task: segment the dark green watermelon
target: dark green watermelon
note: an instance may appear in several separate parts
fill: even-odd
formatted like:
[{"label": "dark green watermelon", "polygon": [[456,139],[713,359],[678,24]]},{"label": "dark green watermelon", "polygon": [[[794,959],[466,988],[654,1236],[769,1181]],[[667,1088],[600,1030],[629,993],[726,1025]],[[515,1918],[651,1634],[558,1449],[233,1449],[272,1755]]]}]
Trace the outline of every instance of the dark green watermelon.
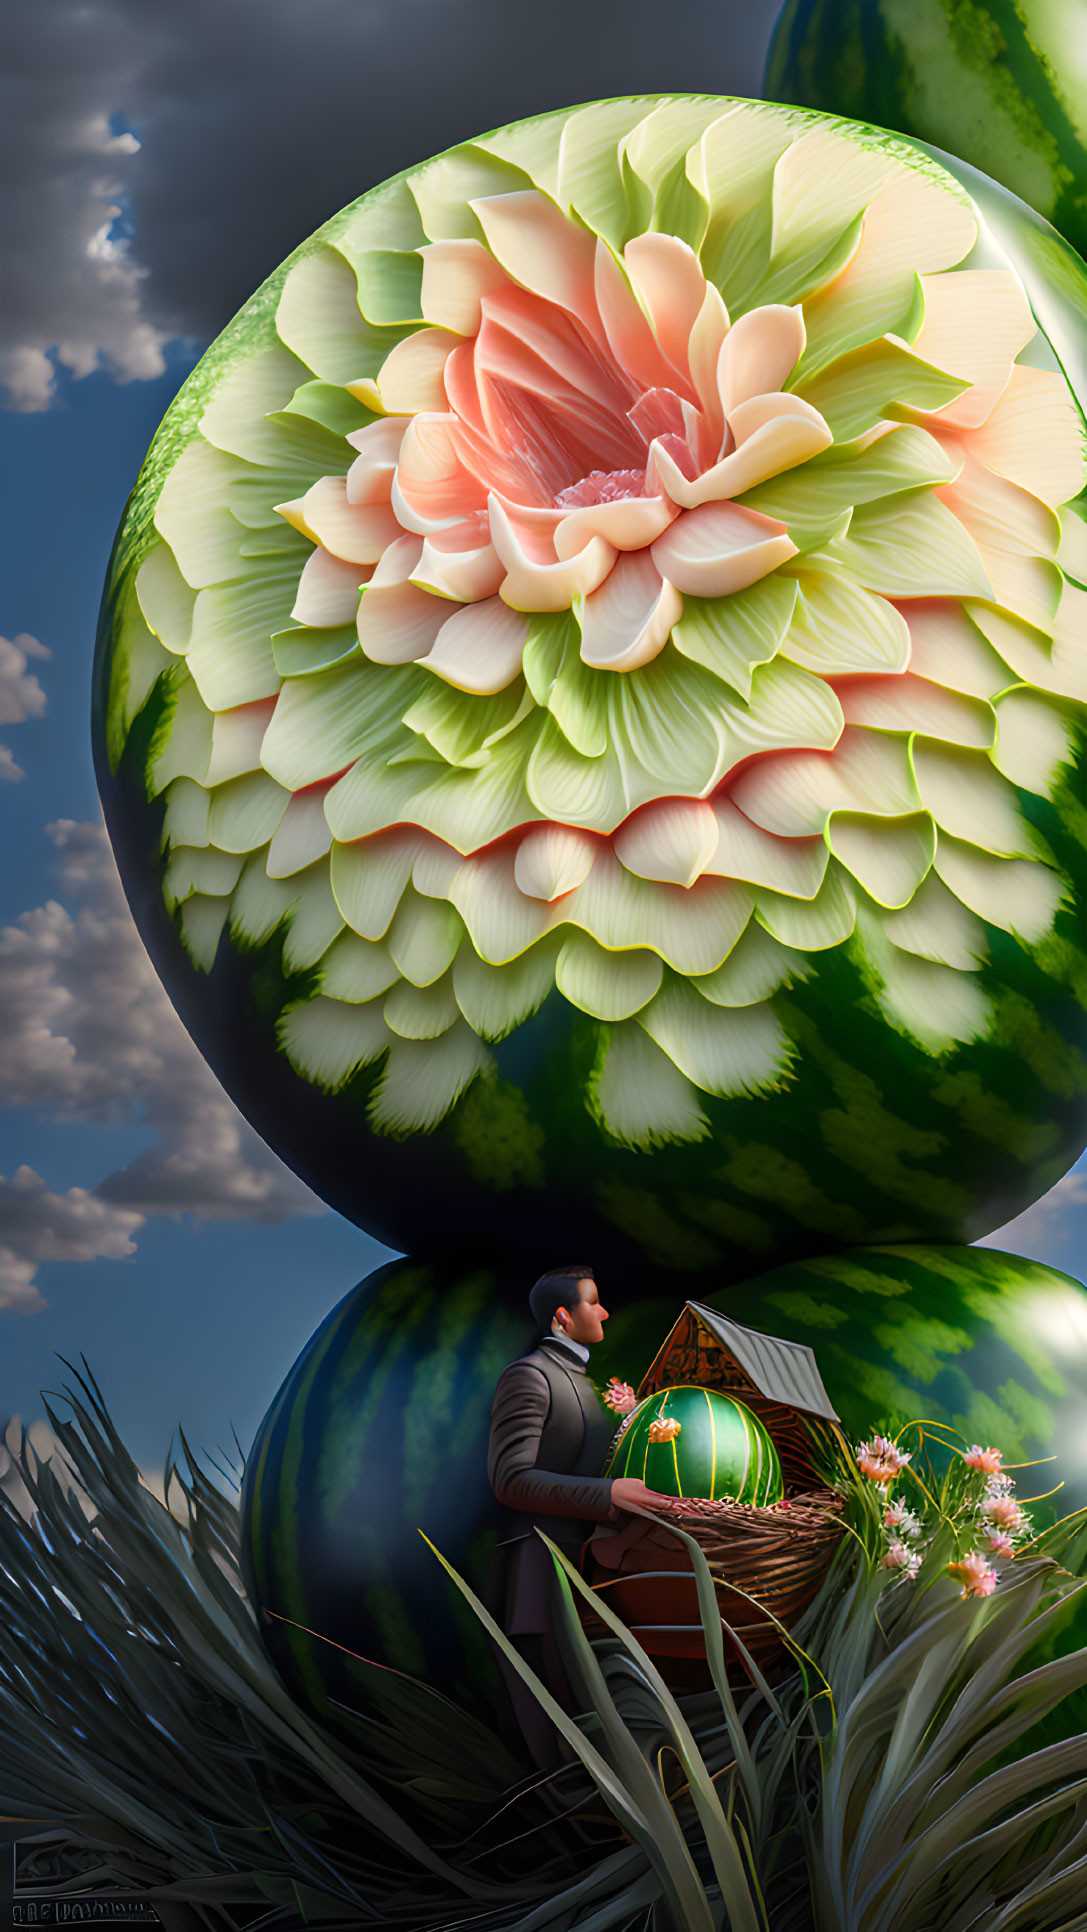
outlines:
[{"label": "dark green watermelon", "polygon": [[490,1404],[499,1373],[532,1339],[524,1285],[482,1269],[444,1270],[399,1260],[368,1276],[333,1309],[294,1364],[257,1432],[246,1466],[242,1495],[242,1547],[247,1590],[261,1617],[266,1646],[292,1694],[325,1723],[338,1724],[337,1703],[358,1708],[372,1673],[354,1663],[347,1651],[423,1680],[478,1707],[500,1697],[490,1648],[472,1611],[445,1575],[419,1531],[486,1597],[501,1515],[485,1476]]},{"label": "dark green watermelon", "polygon": [[1002,183],[1044,215],[1082,254],[1087,253],[1087,14],[1079,0],[878,0],[787,0],[776,23],[763,82],[766,98],[825,110],[900,131],[954,153]]},{"label": "dark green watermelon", "polygon": [[[731,1397],[693,1384],[668,1388],[646,1399],[632,1412],[606,1466],[609,1476],[637,1476],[660,1494],[716,1499],[724,1497],[759,1507],[779,1501],[784,1491],[778,1454],[766,1429],[747,1406]],[[657,1419],[677,1425],[677,1433],[666,1440],[653,1440],[650,1427]]]},{"label": "dark green watermelon", "polygon": [[[1039,1463],[1016,1474],[1022,1500],[1063,1485],[1055,1499],[1039,1511],[1038,1520],[1087,1506],[1087,1292],[1079,1282],[1039,1263],[987,1248],[890,1246],[851,1251],[780,1268],[708,1297],[707,1302],[750,1327],[812,1347],[829,1397],[852,1441],[922,1419],[949,1427],[969,1441],[999,1447],[1007,1464]],[[601,1372],[639,1380],[677,1312],[673,1299],[617,1310],[601,1347]]]}]

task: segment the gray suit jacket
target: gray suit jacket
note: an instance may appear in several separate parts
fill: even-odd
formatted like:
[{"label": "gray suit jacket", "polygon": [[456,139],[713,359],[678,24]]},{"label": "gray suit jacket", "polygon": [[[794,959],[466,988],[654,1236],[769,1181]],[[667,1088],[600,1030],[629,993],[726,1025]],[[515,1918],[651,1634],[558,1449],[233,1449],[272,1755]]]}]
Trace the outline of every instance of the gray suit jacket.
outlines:
[{"label": "gray suit jacket", "polygon": [[604,1410],[578,1357],[546,1337],[535,1348],[503,1370],[492,1402],[488,1474],[494,1494],[510,1513],[505,1535],[504,1627],[509,1635],[539,1633],[549,1630],[552,1560],[536,1532],[537,1525],[575,1562],[590,1525],[610,1520],[612,1481],[599,1474],[618,1421]]}]

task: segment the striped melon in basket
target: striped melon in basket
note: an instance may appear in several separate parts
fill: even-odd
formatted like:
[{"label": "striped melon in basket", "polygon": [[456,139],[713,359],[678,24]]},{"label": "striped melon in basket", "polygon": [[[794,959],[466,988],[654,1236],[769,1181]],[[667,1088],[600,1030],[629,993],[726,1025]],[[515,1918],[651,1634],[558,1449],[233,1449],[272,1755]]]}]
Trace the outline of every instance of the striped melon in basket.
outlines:
[{"label": "striped melon in basket", "polygon": [[731,1500],[755,1506],[777,1503],[783,1497],[783,1479],[779,1455],[765,1426],[745,1404],[707,1387],[687,1383],[647,1397],[630,1413],[608,1458],[607,1475],[641,1477],[651,1489],[668,1496]]}]

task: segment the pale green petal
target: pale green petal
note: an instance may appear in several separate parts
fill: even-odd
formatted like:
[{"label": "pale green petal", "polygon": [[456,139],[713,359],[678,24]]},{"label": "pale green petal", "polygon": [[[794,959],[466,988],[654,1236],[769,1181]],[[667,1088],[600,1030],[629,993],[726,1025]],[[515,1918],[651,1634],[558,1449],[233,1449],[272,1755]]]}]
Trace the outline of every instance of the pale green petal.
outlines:
[{"label": "pale green petal", "polygon": [[472,695],[431,677],[419,696],[404,714],[404,725],[423,738],[450,764],[474,769],[487,764],[489,749],[516,728],[535,707],[532,696],[520,675],[506,689],[492,696]]},{"label": "pale green petal", "polygon": [[849,570],[864,586],[885,596],[984,597],[989,594],[988,581],[978,549],[962,524],[940,500],[927,492],[904,492],[899,496],[857,509],[846,535],[833,541],[821,555]]},{"label": "pale green petal", "polygon": [[936,439],[919,427],[901,426],[875,438],[835,444],[799,466],[746,492],[736,501],[786,524],[798,547],[806,535],[820,532],[847,511],[904,490],[935,487],[950,482],[960,469],[959,459],[947,456]]},{"label": "pale green petal", "polygon": [[353,1003],[369,1002],[388,989],[397,981],[398,971],[383,943],[365,940],[351,931],[343,931],[323,956],[320,963],[321,991],[331,999]]},{"label": "pale green petal", "polygon": [[434,1042],[398,1040],[390,1050],[387,1063],[367,1110],[374,1131],[393,1135],[434,1128],[455,1103],[476,1076],[495,1063],[484,1045],[464,1022],[457,1023]]},{"label": "pale green petal", "polygon": [[538,705],[549,709],[572,748],[587,758],[599,757],[608,746],[608,684],[612,674],[591,669],[580,657],[581,631],[576,619],[571,612],[534,614],[530,619],[523,664],[526,683]]},{"label": "pale green petal", "polygon": [[566,920],[590,933],[606,949],[649,947],[682,974],[714,972],[735,945],[749,919],[753,901],[747,889],[732,882],[703,877],[688,888],[644,881],[626,871],[608,848],[602,849],[588,879],[562,905]]},{"label": "pale green petal", "polygon": [[1039,850],[1037,838],[1020,814],[1014,789],[994,768],[985,753],[947,746],[933,740],[918,738],[911,747],[911,759],[921,801],[942,831],[1004,857],[1037,857]]},{"label": "pale green petal", "polygon": [[1045,797],[1051,797],[1061,770],[1072,757],[1074,741],[1073,723],[1056,704],[1036,692],[1021,688],[1008,692],[996,700],[998,735],[991,761],[1014,785]]},{"label": "pale green petal", "polygon": [[[525,769],[539,723],[535,713],[496,745],[483,769],[451,769],[431,751],[429,759],[410,757],[399,744],[386,770],[373,752],[353,766],[329,791],[325,810],[335,836],[346,841],[361,838],[403,822],[415,823],[462,852],[473,852],[505,834],[511,827],[535,822],[540,815],[525,789]],[[430,750],[421,739],[410,742]]]},{"label": "pale green petal", "polygon": [[187,444],[166,476],[154,513],[155,527],[170,548],[183,579],[195,590],[246,575],[240,548],[247,532],[228,508],[227,498],[241,468],[238,461],[197,438]]},{"label": "pale green petal", "polygon": [[182,846],[173,846],[163,874],[163,894],[169,906],[173,907],[195,893],[218,897],[230,894],[237,883],[242,867],[242,857],[207,846],[191,848]]},{"label": "pale green petal", "polygon": [[411,1040],[431,1040],[440,1037],[462,1018],[448,979],[422,988],[401,979],[386,996],[383,1011],[387,1026],[399,1037]]},{"label": "pale green petal", "polygon": [[532,947],[510,963],[502,966],[490,966],[469,946],[461,947],[453,966],[453,988],[460,1009],[473,1030],[484,1039],[494,1041],[502,1039],[537,1010],[554,985],[555,945],[546,941]]},{"label": "pale green petal", "polygon": [[180,908],[179,921],[182,942],[193,964],[201,971],[210,972],[213,965],[222,931],[227,919],[230,903],[226,897],[210,897],[197,894],[188,898]]},{"label": "pale green petal", "polygon": [[356,274],[358,307],[366,320],[378,326],[395,327],[400,324],[423,325],[425,319],[421,299],[423,260],[416,249],[389,249],[369,250],[355,254],[353,264]]},{"label": "pale green petal", "polygon": [[401,723],[404,710],[420,688],[421,673],[411,666],[392,669],[354,660],[306,678],[289,680],[283,688],[263,745],[262,760],[268,772],[292,792],[341,773],[357,759],[369,757],[388,758],[390,735],[408,738]]},{"label": "pale green petal", "polygon": [[283,951],[283,965],[288,972],[316,964],[343,930],[344,921],[332,893],[327,863],[322,861],[305,872],[296,875],[290,883],[294,901]]},{"label": "pale green petal", "polygon": [[380,329],[366,323],[359,309],[357,281],[353,269],[337,249],[324,245],[299,259],[286,276],[276,313],[276,330],[282,342],[320,379],[343,385],[365,376],[374,376],[394,344],[410,331],[404,328]]},{"label": "pale green petal", "polygon": [[686,1076],[704,1091],[724,1097],[771,1091],[781,1086],[793,1055],[781,1024],[769,1004],[733,1010],[706,1002],[691,986],[674,981],[664,987],[637,1021]]},{"label": "pale green petal", "polygon": [[910,655],[910,634],[905,619],[891,603],[858,585],[845,571],[824,565],[795,569],[799,595],[792,620],[780,648],[783,657],[822,678],[869,672],[904,671]]},{"label": "pale green petal", "polygon": [[133,590],[129,589],[120,596],[115,621],[105,728],[107,753],[111,770],[115,770],[122,757],[132,725],[160,677],[176,670],[176,662],[147,627]]},{"label": "pale green petal", "polygon": [[375,1060],[389,1043],[390,1036],[383,1019],[380,1000],[367,1005],[347,1004],[336,999],[319,996],[304,1004],[295,1006],[281,1016],[276,1027],[279,1041],[292,1065],[306,1079],[328,1091],[338,1090],[360,1066]]},{"label": "pale green petal", "polygon": [[753,286],[769,254],[770,224],[766,205],[778,159],[797,137],[798,129],[784,121],[778,112],[744,102],[729,107],[707,129],[689,163],[692,176],[710,205],[711,219],[700,253],[705,274],[729,297],[729,289],[739,292]]},{"label": "pale green petal", "polygon": [[660,986],[663,969],[660,957],[649,951],[609,952],[581,932],[571,935],[562,946],[555,968],[555,979],[560,991],[575,1006],[601,1020],[615,1021],[627,1019],[647,1003]]},{"label": "pale green petal", "polygon": [[780,944],[758,922],[753,919],[729,956],[714,974],[693,979],[691,983],[701,996],[716,1005],[731,1008],[744,1008],[761,1003],[781,988],[787,988],[809,977],[815,966],[801,954]]},{"label": "pale green petal", "polygon": [[985,921],[1034,944],[1049,931],[1065,892],[1059,877],[1045,865],[1036,861],[999,859],[975,847],[941,834],[935,860],[936,872],[956,898]]},{"label": "pale green petal", "polygon": [[537,185],[528,173],[487,152],[482,144],[468,142],[431,160],[408,175],[405,182],[417,206],[423,229],[428,239],[484,239],[482,229],[470,205],[472,199],[528,190]]},{"label": "pale green petal", "polygon": [[653,1042],[634,1019],[606,1029],[598,1060],[590,1077],[588,1098],[599,1125],[613,1138],[634,1149],[645,1149],[666,1144],[703,1139],[711,1131],[694,1086]]},{"label": "pale green petal", "polygon": [[878,904],[892,910],[908,904],[931,868],[936,846],[935,827],[926,813],[899,819],[878,818],[851,812],[834,812],[828,820],[825,836],[830,851]]},{"label": "pale green petal", "polygon": [[[241,358],[226,370],[216,385],[197,426],[206,440],[224,452],[254,463],[276,468],[284,455],[280,432],[268,419],[274,412],[283,411],[307,376],[306,366],[278,342]],[[324,444],[317,444],[314,452],[324,454]]]},{"label": "pale green petal", "polygon": [[275,667],[280,679],[309,676],[362,656],[355,624],[317,628],[302,626],[295,626],[273,633],[270,640]]},{"label": "pale green petal", "polygon": [[850,727],[845,728],[838,745],[829,757],[803,751],[762,760],[747,768],[729,787],[733,802],[754,822],[768,832],[788,839],[822,834],[830,810],[854,810],[896,817],[919,810],[922,804],[909,759],[906,738]]},{"label": "pale green petal", "polygon": [[421,842],[418,833],[407,828],[354,843],[333,843],[330,868],[331,888],[344,921],[360,936],[373,941],[384,937],[409,882]]},{"label": "pale green petal", "polygon": [[202,847],[209,845],[208,820],[210,797],[208,791],[190,779],[182,777],[173,781],[164,792],[166,809],[163,824],[163,845]]},{"label": "pale green petal", "polygon": [[878,421],[904,407],[921,412],[935,412],[963,394],[970,384],[951,377],[914,354],[903,344],[883,339],[843,355],[818,374],[791,380],[787,386],[813,405],[826,420],[838,443],[845,443],[870,430]]},{"label": "pale green petal", "polygon": [[966,612],[1015,675],[1007,683],[1024,681],[1050,693],[1087,703],[1087,655],[1082,648],[1084,606],[1077,601],[1086,596],[1069,584],[1065,590],[1062,613],[1066,604],[1075,621],[1066,626],[1059,620],[1054,639],[1015,616],[982,603],[968,603]]},{"label": "pale green petal", "polygon": [[319,380],[311,380],[300,384],[287,404],[277,414],[276,419],[281,425],[314,423],[329,431],[333,436],[343,438],[378,418],[341,385]]},{"label": "pale green petal", "polygon": [[962,972],[970,972],[986,960],[988,948],[983,925],[946,887],[935,870],[930,873],[909,905],[901,910],[880,915],[881,928],[897,948]]},{"label": "pale green petal", "polygon": [[750,695],[753,669],[774,658],[790,625],[798,593],[796,582],[775,572],[747,589],[718,599],[683,598],[683,615],[673,628],[672,639],[679,652],[713,673],[746,700]]},{"label": "pale green petal", "polygon": [[642,101],[615,100],[572,113],[563,124],[559,141],[555,198],[559,206],[576,214],[617,251],[634,234],[630,209],[624,195],[618,143],[645,115]]},{"label": "pale green petal", "polygon": [[783,945],[807,952],[825,950],[843,943],[853,932],[856,910],[855,897],[844,875],[838,867],[830,867],[819,892],[813,900],[807,901],[789,897],[760,888],[755,891],[755,917]]},{"label": "pale green petal", "polygon": [[282,681],[272,652],[271,635],[288,623],[297,588],[297,573],[288,559],[286,566],[267,570],[254,580],[214,586],[200,591],[195,600],[187,664],[208,710],[221,711],[277,695]]},{"label": "pale green petal", "polygon": [[243,947],[260,945],[270,937],[285,919],[298,892],[295,885],[268,878],[265,868],[265,856],[262,851],[252,855],[243,868],[230,902],[230,928],[232,938]]},{"label": "pale green petal", "polygon": [[910,649],[909,671],[948,689],[988,700],[1007,688],[1014,675],[955,601],[935,601],[912,604],[909,617]]},{"label": "pale green petal", "polygon": [[1087,522],[1084,515],[1084,506],[1081,501],[1078,505],[1065,505],[1060,512],[1061,537],[1056,556],[1056,560],[1064,573],[1081,586],[1087,585]]},{"label": "pale green petal", "polygon": [[185,655],[191,642],[193,612],[196,596],[182,575],[172,552],[166,542],[153,543],[138,569],[135,581],[136,596],[148,627],[172,653]]},{"label": "pale green petal", "polygon": [[211,721],[210,752],[207,762],[205,782],[211,787],[247,773],[262,769],[261,753],[265,734],[275,708],[274,701],[261,701],[216,714]]},{"label": "pale green petal", "polygon": [[388,951],[405,979],[417,987],[428,987],[446,973],[460,946],[464,933],[463,923],[453,906],[442,900],[422,896],[409,885],[403,893],[386,937]]},{"label": "pale green petal", "polygon": [[210,842],[224,852],[244,855],[267,844],[279,827],[291,796],[264,772],[255,772],[232,780],[216,788],[211,796],[208,818],[208,835]]},{"label": "pale green petal", "polygon": [[308,867],[329,852],[332,840],[331,832],[324,814],[324,797],[320,789],[289,795],[289,803],[270,844],[267,861],[269,878],[286,878]]},{"label": "pale green petal", "polygon": [[447,888],[449,897],[463,919],[477,954],[490,965],[503,967],[523,954],[563,919],[571,901],[568,896],[560,909],[521,893],[515,881],[513,854],[506,849],[483,853],[462,865]]}]

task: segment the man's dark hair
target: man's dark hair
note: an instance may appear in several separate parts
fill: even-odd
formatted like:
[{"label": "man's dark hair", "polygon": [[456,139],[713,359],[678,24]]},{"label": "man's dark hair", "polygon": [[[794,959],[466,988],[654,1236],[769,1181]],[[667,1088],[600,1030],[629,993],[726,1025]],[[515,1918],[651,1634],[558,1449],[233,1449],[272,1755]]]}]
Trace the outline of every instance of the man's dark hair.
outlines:
[{"label": "man's dark hair", "polygon": [[570,1297],[570,1283],[587,1278],[596,1281],[592,1267],[573,1264],[568,1264],[547,1270],[534,1284],[529,1297],[530,1309],[539,1334],[550,1333],[552,1323],[559,1308],[566,1305]]}]

